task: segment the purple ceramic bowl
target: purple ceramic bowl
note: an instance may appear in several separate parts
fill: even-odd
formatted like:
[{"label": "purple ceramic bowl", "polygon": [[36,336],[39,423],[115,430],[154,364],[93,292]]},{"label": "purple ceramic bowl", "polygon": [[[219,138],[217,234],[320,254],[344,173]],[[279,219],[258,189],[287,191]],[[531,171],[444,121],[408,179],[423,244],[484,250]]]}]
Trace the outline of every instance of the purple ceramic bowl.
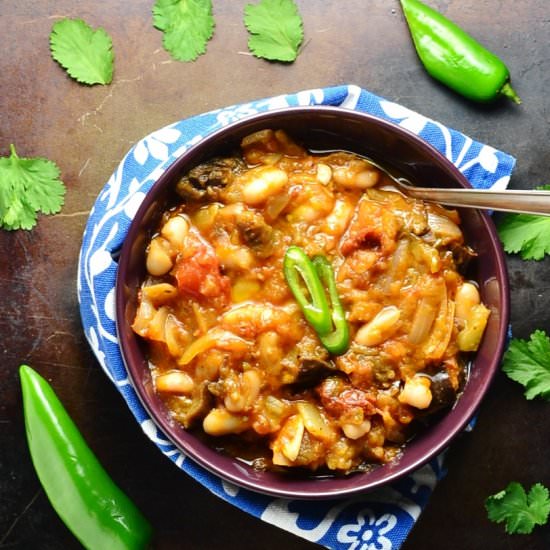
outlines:
[{"label": "purple ceramic bowl", "polygon": [[450,187],[469,187],[467,180],[448,160],[427,143],[403,128],[369,115],[341,108],[314,106],[310,107],[292,107],[255,115],[239,121],[211,134],[181,155],[155,183],[144,200],[131,225],[120,256],[116,289],[116,309],[118,334],[123,357],[134,386],[144,406],[154,421],[178,448],[202,466],[224,479],[251,490],[280,497],[308,499],[338,498],[378,488],[412,472],[443,451],[464,428],[475,413],[488,388],[501,360],[509,319],[509,290],[504,257],[493,223],[487,214],[467,208],[460,212],[466,240],[479,254],[468,276],[479,283],[482,300],[492,311],[482,343],[472,362],[471,373],[462,394],[452,409],[435,423],[407,443],[399,460],[376,468],[369,472],[340,477],[302,478],[272,472],[256,471],[241,461],[219,453],[198,439],[173,420],[164,404],[154,391],[143,344],[130,328],[136,309],[137,292],[145,275],[145,246],[164,209],[175,200],[174,185],[179,178],[197,164],[218,155],[228,153],[236,148],[244,136],[264,128],[283,129],[312,150],[348,150],[371,158],[383,166],[393,168],[413,182]]}]

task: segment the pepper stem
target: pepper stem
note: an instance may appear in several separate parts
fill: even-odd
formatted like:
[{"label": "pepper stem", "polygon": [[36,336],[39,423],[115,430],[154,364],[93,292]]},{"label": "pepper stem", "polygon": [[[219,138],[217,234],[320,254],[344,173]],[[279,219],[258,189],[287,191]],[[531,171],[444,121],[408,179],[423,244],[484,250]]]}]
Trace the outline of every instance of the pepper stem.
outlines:
[{"label": "pepper stem", "polygon": [[505,96],[517,104],[521,104],[521,100],[509,82],[506,82],[502,87],[499,92],[500,94]]}]

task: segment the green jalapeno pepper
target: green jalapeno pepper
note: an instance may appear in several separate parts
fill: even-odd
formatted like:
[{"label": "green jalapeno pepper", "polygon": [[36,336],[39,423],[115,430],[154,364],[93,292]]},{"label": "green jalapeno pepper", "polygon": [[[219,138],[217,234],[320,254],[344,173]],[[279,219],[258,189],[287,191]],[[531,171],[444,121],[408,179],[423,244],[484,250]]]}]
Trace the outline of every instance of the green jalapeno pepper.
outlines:
[{"label": "green jalapeno pepper", "polygon": [[26,431],[31,456],[40,481],[53,507],[67,526],[86,548],[117,550],[141,549],[147,547],[152,533],[151,526],[132,502],[113,482],[90,449],[51,387],[38,373],[24,364],[20,369]]},{"label": "green jalapeno pepper", "polygon": [[518,104],[522,102],[510,84],[510,74],[507,67],[501,60],[455,24],[433,9],[418,0],[400,0],[403,11],[417,52],[427,71],[431,76],[467,98],[481,102],[489,102],[501,96],[505,96]]},{"label": "green jalapeno pepper", "polygon": [[[337,292],[333,271],[329,261],[323,256],[316,256],[312,261],[299,246],[290,246],[286,251],[283,264],[284,275],[289,287],[300,307],[305,318],[317,333],[322,343],[331,354],[342,354],[349,348],[349,330],[344,311]],[[307,297],[302,287],[302,282],[304,283],[308,293]]]}]

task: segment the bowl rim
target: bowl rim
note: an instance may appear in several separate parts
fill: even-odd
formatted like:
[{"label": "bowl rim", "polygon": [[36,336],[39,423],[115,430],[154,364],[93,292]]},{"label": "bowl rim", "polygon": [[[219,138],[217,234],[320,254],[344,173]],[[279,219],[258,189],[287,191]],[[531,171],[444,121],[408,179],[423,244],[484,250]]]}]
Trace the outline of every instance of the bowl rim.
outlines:
[{"label": "bowl rim", "polygon": [[[296,480],[292,477],[281,477],[282,482],[272,483],[273,474],[269,473],[267,482],[261,479],[264,472],[257,474],[245,463],[211,449],[180,426],[176,434],[172,432],[174,422],[150,404],[145,388],[138,375],[139,368],[130,359],[126,338],[128,330],[125,312],[127,302],[124,282],[127,277],[132,244],[141,231],[140,221],[165,185],[192,166],[192,158],[198,150],[206,149],[212,144],[219,145],[218,141],[226,134],[263,121],[276,126],[277,118],[312,113],[340,116],[348,116],[397,133],[401,139],[413,143],[414,147],[450,173],[454,181],[464,187],[472,187],[465,176],[440,152],[421,137],[399,125],[374,115],[343,107],[311,105],[279,108],[246,116],[208,134],[180,154],[154,182],[133,217],[122,245],[118,262],[115,285],[115,320],[120,353],[130,381],[143,407],[156,426],[183,455],[220,478],[257,493],[276,497],[312,500],[342,498],[376,489],[391,484],[415,471],[442,453],[465,428],[475,414],[496,374],[506,342],[510,311],[509,284],[504,253],[494,225],[488,213],[478,212],[494,254],[495,272],[499,284],[500,322],[493,353],[485,369],[485,375],[476,385],[474,394],[466,402],[460,397],[449,412],[422,434],[422,448],[428,449],[418,453],[418,458],[406,460],[408,449],[415,446],[416,437],[405,444],[405,451],[397,460],[377,467],[369,474],[360,473],[342,477],[332,477],[328,483],[318,477]],[[384,475],[372,477],[373,472],[384,470]],[[359,475],[365,477],[365,482],[356,481]],[[233,465],[229,471],[223,464]],[[182,430],[188,436],[182,438]]]}]

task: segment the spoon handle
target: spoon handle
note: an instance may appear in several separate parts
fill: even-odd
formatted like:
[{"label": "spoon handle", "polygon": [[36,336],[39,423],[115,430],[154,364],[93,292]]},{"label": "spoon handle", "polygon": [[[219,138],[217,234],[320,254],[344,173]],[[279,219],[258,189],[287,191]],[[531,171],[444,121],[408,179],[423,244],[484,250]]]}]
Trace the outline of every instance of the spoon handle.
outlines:
[{"label": "spoon handle", "polygon": [[467,207],[499,211],[521,213],[550,216],[550,191],[534,190],[509,190],[503,191],[468,189],[424,188],[407,186],[407,194],[415,198],[452,206]]}]

